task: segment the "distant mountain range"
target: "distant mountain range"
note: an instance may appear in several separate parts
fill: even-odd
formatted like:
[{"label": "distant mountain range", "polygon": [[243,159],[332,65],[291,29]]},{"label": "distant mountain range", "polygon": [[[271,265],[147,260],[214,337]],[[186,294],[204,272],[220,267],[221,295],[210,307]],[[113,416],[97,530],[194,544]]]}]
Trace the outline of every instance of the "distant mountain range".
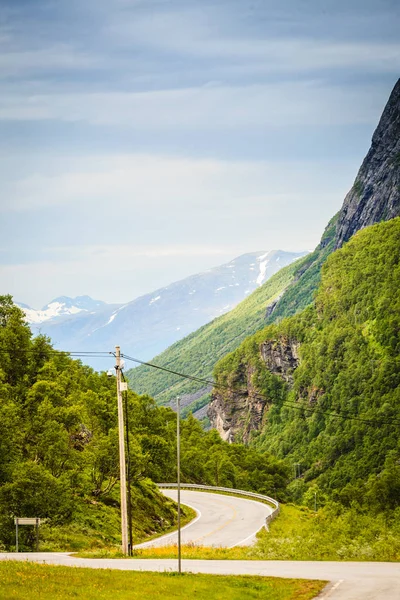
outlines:
[{"label": "distant mountain range", "polygon": [[105,307],[108,306],[105,302],[94,300],[88,296],[79,296],[75,298],[71,298],[66,296],[62,296],[55,299],[40,310],[33,309],[27,305],[22,303],[17,304],[24,310],[28,324],[37,324],[68,315],[73,315],[83,311],[88,312],[93,312]]},{"label": "distant mountain range", "polygon": [[[189,277],[124,304],[109,304],[84,296],[73,298],[62,296],[55,299],[38,311],[24,304],[19,303],[34,334],[41,333],[49,336],[57,350],[112,351],[117,343],[126,354],[146,360],[159,353],[175,342],[217,317],[229,311],[283,267],[306,254],[273,250],[248,253],[220,266]],[[98,369],[105,369],[109,367],[106,359],[87,359],[87,363]]]}]

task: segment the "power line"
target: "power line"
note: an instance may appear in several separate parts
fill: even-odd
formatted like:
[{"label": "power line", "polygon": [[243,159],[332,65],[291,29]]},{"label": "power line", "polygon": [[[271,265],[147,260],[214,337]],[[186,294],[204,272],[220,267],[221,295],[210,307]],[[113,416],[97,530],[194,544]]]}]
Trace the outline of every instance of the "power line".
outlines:
[{"label": "power line", "polygon": [[[365,419],[357,415],[349,414],[342,414],[320,409],[314,409],[310,407],[300,406],[296,403],[284,400],[279,405],[284,405],[300,411],[302,412],[307,411],[313,414],[320,414],[346,420],[356,420],[365,423],[365,424],[377,426],[379,424],[396,425],[400,425],[400,421],[394,420],[378,420],[380,421]],[[134,358],[124,354],[122,356],[127,360],[162,371],[179,376],[179,377],[194,381],[229,391],[238,393],[248,393],[248,388],[235,388],[206,379],[181,373],[172,369]],[[253,395],[254,397],[276,405],[269,398],[259,393]]]},{"label": "power line", "polygon": [[[282,400],[279,404],[271,402],[271,399],[257,392],[253,397],[264,401],[269,402],[275,406],[279,406],[283,405],[298,411],[311,413],[310,415],[318,414],[344,420],[356,420],[365,424],[374,426],[383,425],[393,425],[400,426],[400,421],[395,419],[387,420],[371,420],[349,413],[338,413],[317,408],[313,408],[302,405],[300,407],[297,403],[286,400]],[[122,353],[121,357],[135,363],[172,374],[179,377],[219,389],[223,389],[232,392],[248,394],[248,388],[236,388],[203,378],[182,373],[166,367],[138,359]],[[4,350],[0,350],[0,353],[14,354],[18,352],[22,353],[53,354],[65,354],[75,358],[109,358],[116,355],[111,351],[63,351],[51,349],[16,349],[11,351]]]},{"label": "power line", "polygon": [[76,357],[87,357],[106,358],[110,358],[111,355],[115,356],[115,353],[110,351],[73,351],[61,350],[42,348],[38,348],[34,349],[18,349],[8,350],[0,349],[0,353],[5,354],[38,354],[44,356],[47,354],[62,355],[66,355]]}]

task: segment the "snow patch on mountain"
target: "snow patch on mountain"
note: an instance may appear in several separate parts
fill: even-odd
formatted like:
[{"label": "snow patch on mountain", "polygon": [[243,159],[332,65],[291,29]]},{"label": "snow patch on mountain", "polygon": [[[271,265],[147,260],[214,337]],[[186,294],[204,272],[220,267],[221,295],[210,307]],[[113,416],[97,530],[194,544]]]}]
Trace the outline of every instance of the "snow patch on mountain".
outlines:
[{"label": "snow patch on mountain", "polygon": [[[127,354],[149,360],[177,341],[188,335],[214,318],[228,312],[281,268],[304,254],[277,250],[252,252],[238,257],[232,261],[173,283],[163,288],[154,289],[149,293],[124,304],[108,304],[96,301],[87,296],[74,298],[58,297],[39,311],[24,306],[33,334],[42,333],[49,336],[57,349],[66,350],[72,348],[84,351],[112,351],[118,343]],[[92,358],[86,361],[96,368],[103,369],[107,366],[104,360]]]},{"label": "snow patch on mountain", "polygon": [[18,304],[25,314],[28,324],[37,324],[63,316],[75,315],[83,311],[88,312],[105,305],[104,302],[94,300],[88,296],[81,296],[74,298],[63,296],[55,299],[41,309],[39,310],[32,308],[25,304],[21,303]]},{"label": "snow patch on mountain", "polygon": [[112,314],[106,324],[107,325],[109,325],[115,318],[117,314],[117,312],[116,312]]},{"label": "snow patch on mountain", "polygon": [[260,286],[264,283],[265,279],[265,277],[268,265],[270,261],[270,256],[271,252],[268,252],[258,257],[259,267],[259,274],[256,280],[257,285]]}]

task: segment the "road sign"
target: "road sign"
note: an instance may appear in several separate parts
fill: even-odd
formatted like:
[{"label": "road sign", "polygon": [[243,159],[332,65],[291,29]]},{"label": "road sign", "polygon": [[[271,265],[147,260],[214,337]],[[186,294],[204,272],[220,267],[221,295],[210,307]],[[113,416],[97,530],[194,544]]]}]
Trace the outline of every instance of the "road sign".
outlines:
[{"label": "road sign", "polygon": [[40,525],[40,518],[15,518],[14,521],[15,524],[22,525]]}]

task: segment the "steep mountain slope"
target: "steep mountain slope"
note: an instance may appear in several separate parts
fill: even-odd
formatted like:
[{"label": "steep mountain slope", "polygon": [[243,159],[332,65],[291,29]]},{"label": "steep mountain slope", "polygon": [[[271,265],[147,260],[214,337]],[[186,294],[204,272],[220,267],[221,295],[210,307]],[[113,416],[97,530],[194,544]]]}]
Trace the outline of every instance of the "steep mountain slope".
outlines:
[{"label": "steep mountain slope", "polygon": [[[388,219],[400,214],[400,174],[399,141],[400,79],[393,90],[372,140],[372,146],[349,193],[346,197],[342,210],[332,218],[327,227],[319,245],[313,253],[298,261],[293,269],[280,272],[252,296],[247,299],[221,321],[217,320],[191,335],[153,359],[155,364],[209,378],[219,357],[238,346],[245,336],[260,329],[265,325],[295,314],[313,301],[313,297],[320,281],[321,268],[330,253],[356,231],[376,221]],[[166,402],[179,393],[184,395],[183,400],[193,408],[199,408],[207,403],[209,389],[195,383],[179,382],[178,378],[146,367],[141,367],[129,372],[131,385],[142,392],[147,391],[160,402]],[[360,181],[367,182],[365,189],[360,187]]]},{"label": "steep mountain slope", "polygon": [[[267,252],[263,251],[245,254],[225,264],[174,283],[125,304],[112,305],[94,301],[88,297],[68,298],[58,298],[39,311],[23,308],[34,332],[40,332],[49,336],[57,349],[91,351],[112,351],[118,343],[125,353],[147,359],[216,317],[231,309],[281,268],[304,254],[275,250]],[[109,367],[107,359],[87,359],[88,364],[101,370]]]},{"label": "steep mountain slope", "polygon": [[392,92],[372,139],[372,145],[362,164],[352,188],[346,197],[339,217],[335,247],[340,247],[350,238],[353,233],[366,226],[383,220],[387,220],[400,215],[400,78]]},{"label": "steep mountain slope", "polygon": [[249,338],[235,351],[220,361],[215,370],[217,385],[209,411],[210,420],[225,439],[248,442],[277,455],[289,457],[300,464],[305,481],[314,480],[329,494],[333,489],[344,495],[343,489],[354,498],[371,474],[378,474],[387,462],[400,459],[398,431],[400,423],[400,239],[400,218],[366,228],[359,232],[342,248],[331,255],[322,269],[322,280],[314,305],[276,325],[271,325]]},{"label": "steep mountain slope", "polygon": [[298,272],[292,284],[278,302],[273,313],[266,322],[271,323],[280,318],[292,315],[311,301],[320,279],[320,269],[327,255],[335,248],[339,248],[357,231],[376,222],[385,221],[400,215],[400,78],[396,84],[385,107],[381,118],[372,138],[371,148],[363,162],[352,187],[346,196],[342,208],[329,224],[326,230],[331,232],[330,226],[335,226],[334,243],[330,243],[332,238],[323,236],[318,250],[325,247],[323,255],[316,256],[310,255],[310,259]]}]

